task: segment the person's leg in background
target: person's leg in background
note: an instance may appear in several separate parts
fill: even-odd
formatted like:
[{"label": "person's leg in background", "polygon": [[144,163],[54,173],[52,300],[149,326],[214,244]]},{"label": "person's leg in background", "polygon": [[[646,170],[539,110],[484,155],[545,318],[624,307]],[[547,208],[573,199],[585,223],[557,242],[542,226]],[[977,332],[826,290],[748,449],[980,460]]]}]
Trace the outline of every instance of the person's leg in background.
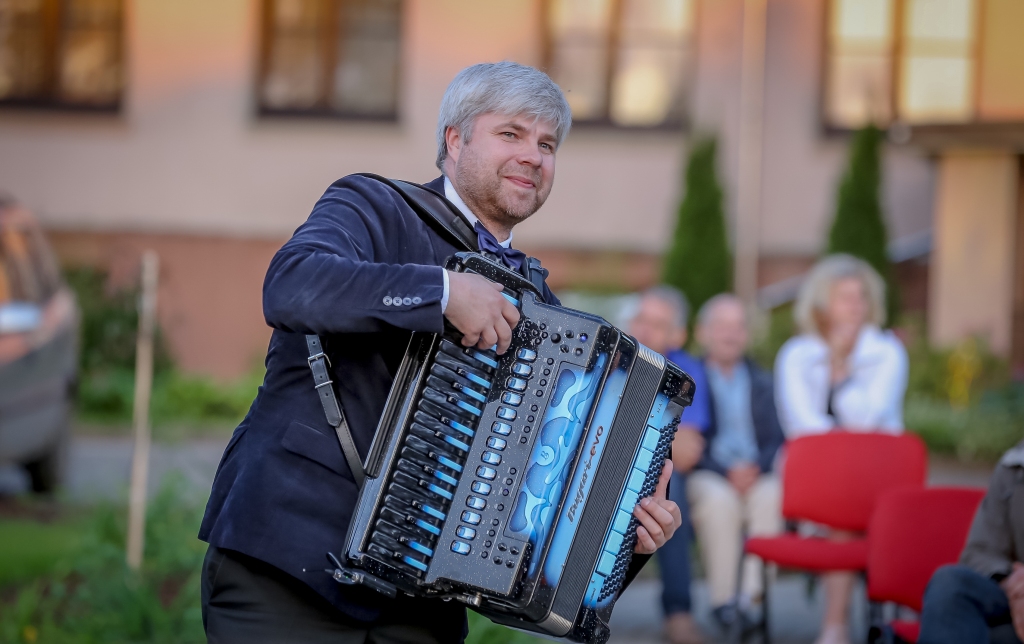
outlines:
[{"label": "person's leg in background", "polygon": [[689,507],[687,499],[687,478],[685,474],[674,473],[670,483],[669,498],[679,505],[682,523],[672,538],[659,549],[657,554],[660,574],[663,586],[662,602],[666,623],[666,632],[671,644],[701,644],[703,639],[691,613],[692,603],[690,587],[691,576],[690,552],[692,541],[692,530]]},{"label": "person's leg in background", "polygon": [[[848,611],[856,580],[856,573],[845,571],[838,571],[821,574],[821,578],[825,599],[825,611],[821,633],[814,644],[850,644],[848,621]],[[852,533],[834,530],[829,532],[829,538],[838,541],[848,540],[856,536]]]},{"label": "person's leg in background", "polygon": [[736,612],[737,585],[742,545],[742,524],[743,520],[742,499],[727,479],[717,473],[700,469],[690,475],[688,483],[688,494],[692,510],[692,519],[697,538],[700,544],[707,577],[712,613],[721,626],[728,628],[739,618]]},{"label": "person's leg in background", "polygon": [[[925,594],[921,618],[920,644],[957,644],[967,642],[989,642],[991,628],[1003,626],[1000,630],[1005,632],[1005,625],[1011,622],[1009,602],[1006,595],[997,582],[962,565],[947,565],[938,569],[929,583]],[[1014,634],[1009,641],[1019,641]]]},{"label": "person's leg in background", "polygon": [[[781,485],[777,475],[762,475],[748,492],[745,499],[744,510],[748,536],[755,537],[768,537],[780,534],[784,528],[781,513]],[[748,556],[744,558],[740,590],[741,604],[748,602],[756,604],[761,601],[764,590],[762,586],[762,562],[758,557]]]}]

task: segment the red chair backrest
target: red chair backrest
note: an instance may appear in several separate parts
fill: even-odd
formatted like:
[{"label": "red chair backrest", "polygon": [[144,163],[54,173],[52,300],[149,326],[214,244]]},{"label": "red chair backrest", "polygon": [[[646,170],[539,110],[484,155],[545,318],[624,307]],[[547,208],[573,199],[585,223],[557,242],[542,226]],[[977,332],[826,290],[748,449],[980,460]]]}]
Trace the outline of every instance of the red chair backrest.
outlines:
[{"label": "red chair backrest", "polygon": [[799,438],[787,443],[783,479],[783,516],[790,520],[808,520],[835,528],[859,532],[866,530],[878,496],[888,490],[905,486],[923,486],[926,478],[927,453],[923,442],[913,434],[891,435],[875,433],[834,432]]},{"label": "red chair backrest", "polygon": [[965,544],[972,520],[985,493],[983,489],[963,488],[904,489],[887,492],[879,500],[868,530],[868,596],[872,601],[895,602],[917,611],[921,610],[924,591],[935,570],[942,565],[956,563]]}]

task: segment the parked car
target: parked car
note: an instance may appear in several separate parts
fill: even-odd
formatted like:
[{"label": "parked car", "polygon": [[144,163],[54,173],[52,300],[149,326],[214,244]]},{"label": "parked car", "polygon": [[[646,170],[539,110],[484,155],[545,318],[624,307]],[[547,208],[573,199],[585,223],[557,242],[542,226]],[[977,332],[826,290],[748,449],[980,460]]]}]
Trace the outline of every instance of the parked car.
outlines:
[{"label": "parked car", "polygon": [[0,463],[15,463],[25,466],[34,492],[52,492],[61,482],[66,466],[72,407],[76,379],[79,314],[73,294],[62,278],[53,254],[38,223],[27,210],[9,201],[0,201]]}]

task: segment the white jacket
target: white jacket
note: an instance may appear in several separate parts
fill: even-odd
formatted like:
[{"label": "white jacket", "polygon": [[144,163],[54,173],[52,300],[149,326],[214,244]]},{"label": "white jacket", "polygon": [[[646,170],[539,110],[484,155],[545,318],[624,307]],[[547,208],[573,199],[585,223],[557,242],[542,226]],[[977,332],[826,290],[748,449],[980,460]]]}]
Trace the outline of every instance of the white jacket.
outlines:
[{"label": "white jacket", "polygon": [[781,348],[775,362],[775,399],[780,420],[788,440],[807,435],[824,433],[836,427],[857,431],[879,431],[896,435],[904,431],[902,410],[908,375],[908,358],[902,343],[889,331],[884,331],[874,326],[865,326],[860,332],[849,360],[850,378],[835,391],[833,399],[834,419],[827,414],[830,385],[829,347],[820,336],[806,334],[791,338]]}]

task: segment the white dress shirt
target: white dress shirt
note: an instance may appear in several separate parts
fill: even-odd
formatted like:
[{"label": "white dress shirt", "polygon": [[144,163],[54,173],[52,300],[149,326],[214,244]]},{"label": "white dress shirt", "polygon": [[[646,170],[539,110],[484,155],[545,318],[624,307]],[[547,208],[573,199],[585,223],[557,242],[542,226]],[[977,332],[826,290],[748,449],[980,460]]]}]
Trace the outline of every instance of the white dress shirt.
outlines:
[{"label": "white dress shirt", "polygon": [[[479,219],[470,209],[465,203],[455,189],[449,178],[445,175],[444,180],[444,187],[445,197],[458,208],[461,213],[466,217],[469,222],[471,228],[475,226]],[[447,307],[449,296],[449,278],[447,270],[442,269],[443,279],[443,293],[441,302],[442,310],[443,314]],[[505,241],[499,243],[502,247],[507,248],[511,247],[512,237],[511,232]]]},{"label": "white dress shirt", "polygon": [[847,380],[837,386],[832,393],[832,417],[827,413],[831,386],[831,373],[829,349],[825,341],[817,335],[805,334],[789,339],[780,350],[775,365],[775,396],[780,421],[788,439],[793,439],[804,435],[825,433],[836,427],[854,431],[877,431],[899,435],[903,430],[903,403],[908,377],[908,360],[906,351],[899,339],[891,333],[867,324],[859,334],[848,360],[850,374]]}]

